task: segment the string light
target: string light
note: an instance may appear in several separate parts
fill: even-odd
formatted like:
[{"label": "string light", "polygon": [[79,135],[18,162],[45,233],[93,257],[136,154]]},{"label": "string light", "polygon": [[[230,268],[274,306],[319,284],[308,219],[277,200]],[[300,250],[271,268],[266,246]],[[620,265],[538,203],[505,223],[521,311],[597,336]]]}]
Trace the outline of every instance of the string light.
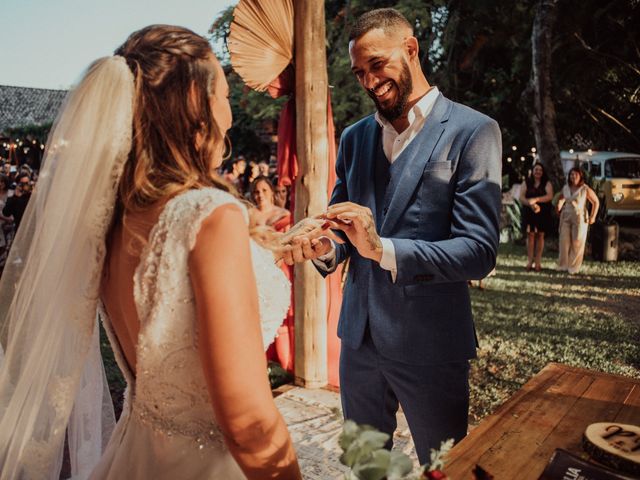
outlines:
[{"label": "string light", "polygon": [[42,144],[40,146],[41,150],[44,150],[45,146],[46,145]]},{"label": "string light", "polygon": [[535,147],[532,147],[531,150],[532,153],[536,153],[536,151],[537,151]]},{"label": "string light", "polygon": [[518,148],[514,145],[511,147],[513,151],[516,151],[517,149]]},{"label": "string light", "polygon": [[525,157],[523,156],[521,156],[520,159],[521,161],[525,161]]},{"label": "string light", "polygon": [[507,162],[511,163],[512,162],[512,158],[510,157],[508,157],[507,160]]},{"label": "string light", "polygon": [[588,149],[587,151],[588,155],[592,155],[593,153],[592,149]]},{"label": "string light", "polygon": [[572,150],[571,148],[569,151],[570,154],[573,154],[574,152],[573,148]]}]

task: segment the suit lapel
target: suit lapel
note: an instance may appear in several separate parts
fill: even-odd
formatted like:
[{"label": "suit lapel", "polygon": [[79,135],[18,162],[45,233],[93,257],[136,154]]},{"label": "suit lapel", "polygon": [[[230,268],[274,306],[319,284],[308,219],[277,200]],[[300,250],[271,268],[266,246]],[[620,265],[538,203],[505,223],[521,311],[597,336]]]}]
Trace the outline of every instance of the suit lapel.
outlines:
[{"label": "suit lapel", "polygon": [[405,209],[421,179],[426,164],[430,159],[433,151],[444,131],[452,105],[441,93],[436,100],[432,111],[427,118],[422,129],[406,148],[406,153],[411,157],[406,159],[407,163],[398,182],[390,202],[388,211],[380,230],[381,237],[389,233]]},{"label": "suit lapel", "polygon": [[378,145],[381,140],[381,128],[372,115],[366,130],[359,138],[358,152],[363,152],[355,158],[358,163],[356,184],[358,185],[357,194],[350,200],[361,205],[369,207],[373,214],[373,218],[376,219],[375,184],[375,161]]}]

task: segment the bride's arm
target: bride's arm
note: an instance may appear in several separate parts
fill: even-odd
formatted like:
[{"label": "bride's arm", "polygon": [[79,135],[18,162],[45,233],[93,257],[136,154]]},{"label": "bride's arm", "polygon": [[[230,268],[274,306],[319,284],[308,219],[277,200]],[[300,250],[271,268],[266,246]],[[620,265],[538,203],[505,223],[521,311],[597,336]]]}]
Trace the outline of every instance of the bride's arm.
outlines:
[{"label": "bride's arm", "polygon": [[257,292],[251,260],[248,230],[238,206],[225,205],[217,208],[203,223],[189,260],[189,268],[195,296],[198,320],[200,356],[208,385],[216,419],[225,436],[229,450],[249,479],[267,479],[276,478],[297,479],[301,478],[294,449],[286,426],[274,403],[268,382],[259,320]]}]

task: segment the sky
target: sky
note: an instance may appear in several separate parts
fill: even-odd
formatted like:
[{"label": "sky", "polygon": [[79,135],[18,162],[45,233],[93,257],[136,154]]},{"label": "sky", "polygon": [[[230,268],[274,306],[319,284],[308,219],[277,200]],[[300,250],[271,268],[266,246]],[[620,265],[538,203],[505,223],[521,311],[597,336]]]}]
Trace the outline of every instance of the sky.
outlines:
[{"label": "sky", "polygon": [[204,36],[213,22],[226,7],[236,4],[238,0],[0,0],[2,5],[2,28],[0,32],[0,85],[58,89],[67,89],[77,81],[85,68],[95,59],[111,54],[132,32],[150,24],[161,23],[184,26]]}]

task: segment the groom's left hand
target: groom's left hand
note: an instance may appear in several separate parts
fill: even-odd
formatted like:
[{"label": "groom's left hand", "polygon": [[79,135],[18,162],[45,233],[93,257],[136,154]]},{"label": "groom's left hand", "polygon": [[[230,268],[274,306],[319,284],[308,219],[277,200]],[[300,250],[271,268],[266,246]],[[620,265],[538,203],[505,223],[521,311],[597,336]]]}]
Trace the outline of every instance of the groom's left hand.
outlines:
[{"label": "groom's left hand", "polygon": [[345,202],[336,204],[330,206],[325,214],[325,218],[329,221],[331,229],[337,229],[343,231],[361,256],[379,262],[382,257],[382,243],[377,232],[371,209],[351,202]]}]

